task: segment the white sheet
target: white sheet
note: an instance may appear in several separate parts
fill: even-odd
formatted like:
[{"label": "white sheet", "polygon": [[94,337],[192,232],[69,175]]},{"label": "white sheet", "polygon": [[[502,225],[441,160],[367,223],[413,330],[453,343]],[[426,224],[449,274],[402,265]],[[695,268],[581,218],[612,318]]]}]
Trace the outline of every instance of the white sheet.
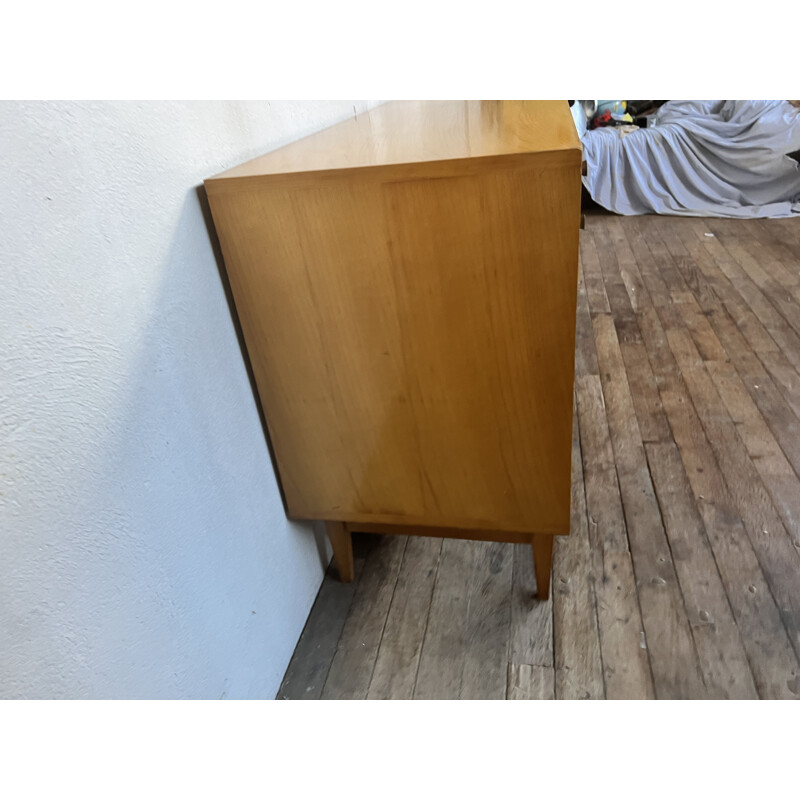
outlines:
[{"label": "white sheet", "polygon": [[671,101],[658,109],[655,126],[641,129],[622,137],[615,128],[602,128],[587,132],[582,139],[587,169],[584,184],[594,200],[607,209],[625,215],[654,213],[693,216],[742,217],[788,217],[800,214],[800,165],[787,155],[800,149],[800,111],[785,101]]}]

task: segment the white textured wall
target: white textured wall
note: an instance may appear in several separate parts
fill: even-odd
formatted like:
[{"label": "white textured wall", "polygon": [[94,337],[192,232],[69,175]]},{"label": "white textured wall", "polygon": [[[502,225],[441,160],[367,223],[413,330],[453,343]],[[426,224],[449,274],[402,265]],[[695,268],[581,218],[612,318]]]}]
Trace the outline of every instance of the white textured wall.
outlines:
[{"label": "white textured wall", "polygon": [[205,177],[351,115],[354,103],[342,102],[158,103],[7,103],[0,105],[0,647],[0,698],[271,698],[275,694],[322,577],[322,557],[310,526],[287,523],[195,189]]}]

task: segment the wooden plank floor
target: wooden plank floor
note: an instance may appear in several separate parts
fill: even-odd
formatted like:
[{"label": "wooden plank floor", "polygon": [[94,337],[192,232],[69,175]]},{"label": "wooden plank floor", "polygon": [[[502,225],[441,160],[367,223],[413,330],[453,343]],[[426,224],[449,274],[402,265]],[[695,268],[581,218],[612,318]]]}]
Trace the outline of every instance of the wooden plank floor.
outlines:
[{"label": "wooden plank floor", "polygon": [[556,540],[551,601],[536,601],[531,548],[520,545],[368,535],[356,536],[356,584],[344,586],[330,569],[277,696],[281,698],[576,699],[617,698],[800,698],[800,223],[796,220],[730,220],[654,217],[627,218],[591,213],[582,236],[577,331],[571,535]]}]

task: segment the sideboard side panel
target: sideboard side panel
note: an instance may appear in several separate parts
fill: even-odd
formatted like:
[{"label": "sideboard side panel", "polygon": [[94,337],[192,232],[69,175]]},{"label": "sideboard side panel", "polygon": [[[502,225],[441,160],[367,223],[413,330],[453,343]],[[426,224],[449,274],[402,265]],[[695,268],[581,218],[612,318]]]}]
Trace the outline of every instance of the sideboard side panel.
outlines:
[{"label": "sideboard side panel", "polygon": [[290,514],[294,517],[497,530],[567,533],[569,513],[574,338],[580,191],[579,154],[574,167],[538,165],[534,156],[524,166],[434,179],[382,180],[377,176],[325,181],[318,186],[281,184],[246,186],[210,198],[233,293],[271,435]]}]

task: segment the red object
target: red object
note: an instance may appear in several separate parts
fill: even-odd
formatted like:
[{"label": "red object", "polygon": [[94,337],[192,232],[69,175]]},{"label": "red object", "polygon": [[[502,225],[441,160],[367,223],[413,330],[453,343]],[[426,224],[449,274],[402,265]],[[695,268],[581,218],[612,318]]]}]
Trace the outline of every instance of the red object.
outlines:
[{"label": "red object", "polygon": [[610,124],[614,124],[611,116],[611,112],[607,110],[597,115],[592,119],[591,126],[593,128],[608,126]]}]

